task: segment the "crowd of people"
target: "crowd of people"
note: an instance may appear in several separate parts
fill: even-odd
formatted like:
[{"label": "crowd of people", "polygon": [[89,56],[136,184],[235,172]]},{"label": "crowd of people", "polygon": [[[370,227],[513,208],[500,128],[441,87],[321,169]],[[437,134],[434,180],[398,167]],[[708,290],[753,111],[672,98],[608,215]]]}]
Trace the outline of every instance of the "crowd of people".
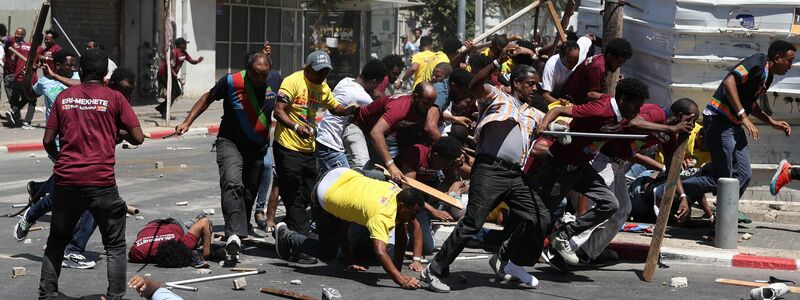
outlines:
[{"label": "crowd of people", "polygon": [[[33,204],[14,227],[15,239],[22,240],[38,217],[53,212],[39,289],[41,298],[57,295],[60,267],[89,268],[95,265],[81,255],[94,228],[99,227],[108,256],[109,297],[116,299],[124,296],[127,261],[170,267],[207,267],[208,259],[236,259],[257,227],[273,234],[278,257],[303,265],[343,258],[348,271],[366,271],[365,257],[374,258],[397,285],[410,290],[426,286],[434,292],[449,292],[448,271],[463,249],[474,242],[496,250],[488,263],[500,281],[530,288],[539,286],[539,280],[524,269],[542,260],[558,272],[613,263],[618,257],[608,246],[628,218],[654,220],[660,201],[673,201],[672,224],[685,223],[695,202],[712,219],[704,194],[715,191],[717,177],[739,178],[742,194],[749,184],[750,170],[746,133],[758,140],[759,132],[748,117],[752,115],[789,136],[792,127],[763,113],[756,100],[767,91],[775,75],[783,75],[791,68],[797,48],[780,39],[771,44],[767,53],[758,53],[733,65],[706,107],[701,110],[693,99],[682,98],[665,107],[645,102],[670,102],[650,95],[647,85],[634,78],[619,79],[612,91],[606,79],[634,55],[631,44],[624,39],[602,40],[591,35],[579,37],[572,32],[565,41],[543,45],[517,36],[493,35],[486,44],[425,36],[414,31],[418,44],[407,43],[408,67],[399,54],[367,61],[356,76],[343,78],[332,90],[325,80],[334,67],[326,51],[311,51],[302,69],[282,75],[274,70],[269,42],[259,51],[247,54],[241,71],[224,75],[198,99],[185,119],[174,129],[183,135],[214,101],[222,101],[223,113],[215,144],[224,224],[224,245],[213,245],[210,220],[202,214],[193,220],[157,219],[142,228],[125,258],[125,203],[117,192],[114,171],[115,145],[123,140],[136,145],[145,141],[139,122],[128,101],[136,79],[123,67],[110,73],[108,56],[101,49],[88,49],[78,56],[53,44],[58,35],[49,31],[40,59],[45,72],[31,90],[18,90],[21,62],[6,51],[6,84],[13,110],[6,114],[12,124],[19,122],[20,101],[44,94],[47,103],[44,145],[55,164],[51,180],[28,184]],[[663,199],[670,161],[685,135],[690,141],[675,199]],[[462,209],[405,184],[412,179],[457,197]],[[800,174],[783,161],[773,179],[773,194]],[[457,221],[450,236],[441,245],[433,242],[434,221]],[[26,31],[20,27],[5,43],[5,49],[32,51],[23,40]],[[136,277],[129,285],[151,296],[158,285]],[[194,64],[203,61],[185,54],[186,41],[178,38],[174,56]],[[609,134],[645,134],[644,140],[610,139]],[[287,215],[276,225],[275,211],[281,201]],[[413,252],[408,268],[414,275],[403,274],[405,251]],[[485,222],[498,222],[504,230],[486,233]],[[599,134],[592,136],[551,135],[551,131]]]}]

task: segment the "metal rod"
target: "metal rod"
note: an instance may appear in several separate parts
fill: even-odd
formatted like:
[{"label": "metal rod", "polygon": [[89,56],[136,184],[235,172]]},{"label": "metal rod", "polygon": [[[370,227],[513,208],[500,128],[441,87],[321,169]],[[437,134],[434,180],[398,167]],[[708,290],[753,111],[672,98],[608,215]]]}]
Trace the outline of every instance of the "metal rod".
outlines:
[{"label": "metal rod", "polygon": [[629,134],[614,134],[598,133],[576,132],[569,132],[547,131],[543,131],[541,134],[545,135],[560,136],[590,137],[595,138],[620,139],[645,139],[649,135]]},{"label": "metal rod", "polygon": [[81,57],[81,53],[80,52],[74,44],[66,32],[60,24],[55,17],[52,17],[53,22],[54,22],[67,40],[72,47],[75,52],[78,56],[79,57]]},{"label": "metal rod", "polygon": [[29,204],[25,203],[22,203],[20,204],[12,204],[12,208],[16,208],[25,207]]},{"label": "metal rod", "polygon": [[179,285],[195,283],[215,280],[231,278],[244,276],[260,274],[267,273],[263,270],[259,270],[261,271],[256,271],[235,273],[220,275],[191,279],[179,281],[169,282],[165,284],[169,285]]},{"label": "metal rod", "polygon": [[175,289],[191,291],[198,291],[198,288],[194,287],[185,286],[177,284],[167,283],[165,283],[165,285],[171,288]]},{"label": "metal rod", "polygon": [[725,249],[736,249],[738,236],[738,218],[739,184],[739,180],[735,178],[719,178],[718,182],[717,201],[716,225],[715,247]]}]

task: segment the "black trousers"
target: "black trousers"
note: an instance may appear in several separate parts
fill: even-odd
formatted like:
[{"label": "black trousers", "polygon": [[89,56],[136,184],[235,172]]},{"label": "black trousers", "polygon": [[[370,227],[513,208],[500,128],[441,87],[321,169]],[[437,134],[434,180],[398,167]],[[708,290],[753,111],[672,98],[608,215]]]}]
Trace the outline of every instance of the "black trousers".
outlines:
[{"label": "black trousers", "polygon": [[444,243],[430,265],[430,270],[434,275],[445,277],[449,275],[449,266],[461,252],[468,242],[480,231],[489,213],[502,201],[506,201],[510,208],[510,213],[519,221],[508,239],[502,244],[498,254],[501,260],[510,260],[515,264],[522,266],[532,266],[537,262],[540,256],[549,220],[549,213],[544,204],[530,189],[523,181],[521,170],[507,168],[498,163],[479,161],[473,166],[470,182],[469,200],[465,215],[458,223],[453,232]]},{"label": "black trousers", "polygon": [[216,141],[216,153],[220,177],[221,199],[221,204],[225,226],[225,236],[236,235],[242,238],[248,236],[251,213],[256,198],[263,169],[263,155],[264,147],[248,141],[242,140],[244,137],[237,138],[233,137],[218,137]]},{"label": "black trousers", "polygon": [[310,204],[311,195],[318,175],[314,153],[304,153],[288,149],[276,142],[273,149],[276,171],[280,188],[280,197],[286,209],[286,216],[283,220],[291,230],[307,236],[310,231],[310,216],[306,211]]},{"label": "black trousers", "polygon": [[287,240],[293,252],[299,251],[324,261],[332,261],[338,255],[340,243],[340,229],[341,225],[344,221],[329,213],[322,207],[314,195],[312,195],[310,204],[311,208],[312,218],[316,222],[318,238],[316,239],[309,238],[306,234],[302,234],[289,229],[287,232]]},{"label": "black trousers", "polygon": [[610,218],[619,208],[618,201],[601,176],[588,164],[581,166],[574,166],[566,164],[552,156],[548,156],[534,178],[533,183],[535,191],[551,211],[556,207],[571,189],[582,194],[594,202],[595,206],[574,222],[568,223],[560,233],[562,238],[569,238],[578,233],[588,230]]},{"label": "black trousers", "polygon": [[[172,95],[170,104],[174,103],[178,97],[182,96],[182,88],[180,84],[177,76],[172,76],[172,83],[171,81],[172,86],[171,95]],[[167,76],[166,75],[162,76],[156,76],[159,83],[159,86],[163,87],[166,92],[167,82]],[[166,108],[166,100],[157,106],[157,110],[164,111]]]},{"label": "black trousers", "polygon": [[96,222],[102,237],[102,241],[108,256],[107,273],[109,283],[107,294],[114,299],[121,299],[126,291],[126,279],[127,265],[125,231],[126,225],[126,204],[119,196],[117,186],[103,187],[73,186],[61,186],[55,185],[52,192],[53,205],[50,234],[47,240],[47,245],[42,263],[39,291],[39,298],[43,299],[58,295],[58,282],[65,248],[72,238],[73,230],[84,212],[89,209]]}]

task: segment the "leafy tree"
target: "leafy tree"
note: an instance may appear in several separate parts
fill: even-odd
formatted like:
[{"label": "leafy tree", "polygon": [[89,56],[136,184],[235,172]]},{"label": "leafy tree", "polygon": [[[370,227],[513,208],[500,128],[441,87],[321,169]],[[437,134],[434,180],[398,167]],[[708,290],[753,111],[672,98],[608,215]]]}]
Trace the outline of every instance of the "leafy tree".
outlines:
[{"label": "leafy tree", "polygon": [[[457,36],[457,4],[458,0],[422,0],[423,5],[419,10],[422,26],[429,29],[433,36],[437,38],[444,37]],[[474,21],[475,17],[474,0],[467,0],[466,15],[466,36],[470,37],[474,36]]]}]

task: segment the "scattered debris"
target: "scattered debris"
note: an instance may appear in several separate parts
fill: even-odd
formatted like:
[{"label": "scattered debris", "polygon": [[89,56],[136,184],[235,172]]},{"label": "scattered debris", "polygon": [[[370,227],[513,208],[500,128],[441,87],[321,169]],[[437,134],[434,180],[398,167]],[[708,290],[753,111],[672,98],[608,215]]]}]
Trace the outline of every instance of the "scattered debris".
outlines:
[{"label": "scattered debris", "polygon": [[233,281],[233,285],[234,285],[233,289],[236,290],[244,290],[246,287],[246,279],[243,277],[241,277],[234,280]]},{"label": "scattered debris", "polygon": [[159,161],[155,162],[155,167],[156,169],[160,169],[164,168],[164,163]]},{"label": "scattered debris", "polygon": [[166,147],[166,150],[170,150],[174,151],[176,149],[172,147]]},{"label": "scattered debris", "polygon": [[294,279],[296,280],[292,280],[291,279],[290,284],[297,285],[302,285],[302,281],[298,279]]},{"label": "scattered debris", "polygon": [[177,201],[176,206],[184,206],[188,205],[188,201],[180,201],[182,202],[178,202]]},{"label": "scattered debris", "polygon": [[29,238],[25,239],[23,243],[26,244],[31,244],[32,242],[33,241]]},{"label": "scattered debris", "polygon": [[326,287],[322,289],[322,299],[325,300],[329,300],[342,299],[342,296],[340,292],[336,289],[330,287]]},{"label": "scattered debris", "polygon": [[196,148],[192,147],[178,147],[177,150],[193,150]]},{"label": "scattered debris", "polygon": [[127,143],[123,143],[122,146],[123,149],[135,149],[139,147],[136,145],[132,145]]},{"label": "scattered debris", "polygon": [[292,299],[307,300],[315,299],[315,298],[307,295],[286,290],[274,288],[263,288],[260,290],[262,294],[263,293],[274,295],[284,298]]},{"label": "scattered debris", "polygon": [[26,268],[24,267],[13,267],[12,272],[12,278],[15,278],[21,276],[26,276]]},{"label": "scattered debris", "polygon": [[127,213],[132,215],[136,215],[140,212],[138,208],[128,205],[127,206]]},{"label": "scattered debris", "polygon": [[29,232],[38,231],[43,230],[43,227],[39,226],[34,226],[36,227],[31,227],[29,230]]},{"label": "scattered debris", "polygon": [[684,288],[688,287],[688,281],[687,277],[675,277],[670,279],[670,287],[679,288]]},{"label": "scattered debris", "polygon": [[235,267],[237,268],[232,268],[229,270],[236,272],[244,272],[257,271],[257,269],[255,268]]},{"label": "scattered debris", "polygon": [[768,207],[770,209],[779,211],[783,209],[782,208],[780,204],[769,204]]},{"label": "scattered debris", "polygon": [[31,153],[30,155],[29,153],[29,157],[34,158],[36,157],[36,154],[35,153]]},{"label": "scattered debris", "polygon": [[215,213],[215,209],[211,208],[209,209],[205,209],[203,210],[203,214],[208,215],[214,215]]},{"label": "scattered debris", "polygon": [[149,273],[144,274],[145,277],[149,277],[152,275]]},{"label": "scattered debris", "polygon": [[40,159],[39,161],[37,158],[36,163],[40,163]]},{"label": "scattered debris", "polygon": [[199,269],[194,273],[206,275],[211,273],[213,271],[210,269]]},{"label": "scattered debris", "polygon": [[180,164],[180,168],[182,169],[186,169],[187,167],[187,165],[185,164]]},{"label": "scattered debris", "polygon": [[744,233],[742,236],[742,240],[750,240],[752,238],[752,234],[750,233]]},{"label": "scattered debris", "polygon": [[164,177],[164,174],[159,174],[159,177],[162,178]]},{"label": "scattered debris", "polygon": [[12,204],[12,208],[17,208],[24,207],[28,205],[27,203],[20,203],[18,204]]},{"label": "scattered debris", "polygon": [[142,216],[136,216],[135,219],[138,220],[144,220],[144,217]]}]

